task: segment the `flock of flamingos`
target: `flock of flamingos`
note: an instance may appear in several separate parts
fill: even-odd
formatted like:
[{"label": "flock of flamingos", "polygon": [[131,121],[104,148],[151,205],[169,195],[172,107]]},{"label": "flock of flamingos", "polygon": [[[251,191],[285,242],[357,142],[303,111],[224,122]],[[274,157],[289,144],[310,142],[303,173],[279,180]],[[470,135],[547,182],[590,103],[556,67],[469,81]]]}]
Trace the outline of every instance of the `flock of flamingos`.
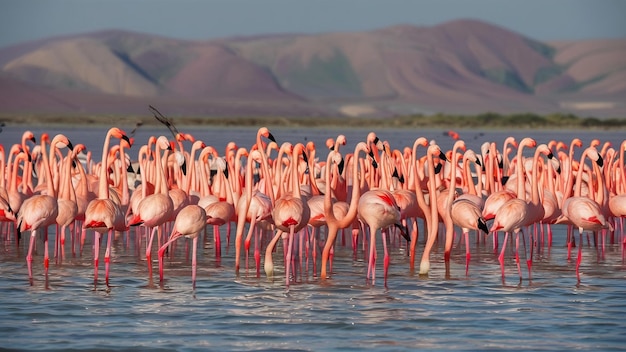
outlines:
[{"label": "flock of flamingos", "polygon": [[[538,144],[533,138],[506,139],[503,145],[484,143],[480,151],[469,150],[459,138],[449,151],[422,137],[402,150],[393,149],[372,132],[350,152],[342,149],[347,140],[341,135],[327,141],[328,159],[317,160],[315,144],[278,143],[267,128],[259,128],[255,143],[247,148],[230,143],[222,156],[212,147],[188,134],[179,133],[168,120],[154,110],[155,116],[170,128],[173,137],[152,137],[142,145],[117,127],[110,128],[104,139],[101,160],[94,160],[84,145],[74,145],[62,133],[51,138],[46,133],[37,138],[26,130],[21,142],[0,153],[0,219],[7,240],[31,232],[26,260],[31,284],[33,253],[39,239],[43,239],[45,274],[49,266],[48,228],[56,225],[54,256],[64,256],[66,232],[70,235],[72,251],[89,236],[94,236],[94,281],[97,285],[101,242],[107,234],[104,252],[105,280],[109,286],[111,244],[116,233],[134,232],[138,244],[144,248],[151,278],[153,245],[156,236],[160,281],[164,275],[163,260],[169,246],[182,236],[192,239],[192,284],[196,283],[196,254],[198,237],[212,224],[216,255],[221,256],[224,226],[230,247],[231,223],[235,223],[235,272],[240,272],[242,253],[247,267],[251,246],[257,275],[261,269],[261,254],[264,250],[263,268],[268,277],[274,274],[273,256],[277,255],[276,244],[282,239],[285,279],[288,288],[303,257],[312,258],[314,273],[320,268],[319,279],[328,279],[332,273],[333,250],[338,233],[350,235],[355,252],[360,240],[367,253],[367,279],[375,280],[377,252],[376,245],[382,242],[385,285],[389,264],[388,246],[393,241],[406,245],[414,271],[419,231],[425,239],[418,273],[428,274],[433,245],[442,238],[444,261],[448,267],[455,234],[460,228],[466,248],[466,275],[470,264],[469,232],[490,234],[504,275],[504,254],[513,253],[521,281],[520,253],[524,254],[530,279],[534,246],[551,245],[551,224],[568,224],[568,257],[575,240],[574,230],[578,231],[581,244],[583,233],[594,233],[600,246],[607,240],[619,242],[624,250],[622,219],[626,214],[626,176],[624,170],[625,141],[617,150],[597,140],[584,147],[579,139]],[[583,246],[579,244],[576,265],[577,281]],[[534,151],[533,157],[524,157],[524,151]],[[422,218],[424,229],[418,229],[418,218]],[[505,234],[500,245],[498,233]]]}]

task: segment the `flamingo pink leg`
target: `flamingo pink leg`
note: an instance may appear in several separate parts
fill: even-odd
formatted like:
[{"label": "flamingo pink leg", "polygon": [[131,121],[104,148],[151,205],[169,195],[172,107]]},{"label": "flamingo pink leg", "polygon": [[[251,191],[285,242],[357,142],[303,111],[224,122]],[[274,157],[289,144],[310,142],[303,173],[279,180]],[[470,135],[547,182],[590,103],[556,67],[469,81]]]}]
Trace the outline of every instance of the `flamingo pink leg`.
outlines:
[{"label": "flamingo pink leg", "polygon": [[158,231],[158,226],[152,229],[148,242],[146,249],[146,259],[148,267],[149,277],[152,277],[152,267],[151,252],[151,248],[155,233],[156,232]]},{"label": "flamingo pink leg", "polygon": [[99,254],[100,237],[100,233],[99,232],[95,232],[94,247],[94,284],[97,284],[98,274]]},{"label": "flamingo pink leg", "polygon": [[193,245],[192,253],[192,289],[195,289],[196,285],[196,281],[197,261],[197,244],[198,238],[194,237],[192,241]]},{"label": "flamingo pink leg", "polygon": [[507,243],[508,241],[508,237],[509,233],[507,232],[506,231],[505,236],[503,242],[502,249],[501,249],[499,257],[498,257],[501,269],[502,279],[504,282],[505,276],[504,259],[504,255],[506,248]]},{"label": "flamingo pink leg", "polygon": [[579,230],[579,240],[580,240],[578,249],[578,253],[576,263],[576,274],[578,283],[580,283],[580,270],[579,272],[580,265],[582,261],[582,240],[583,238],[582,231]]},{"label": "flamingo pink leg", "polygon": [[515,255],[515,259],[518,270],[518,272],[520,279],[520,283],[522,279],[521,267],[519,253],[519,232],[515,234],[516,238],[515,243],[516,241]]},{"label": "flamingo pink leg", "polygon": [[388,252],[387,243],[387,230],[382,230],[381,233],[383,242],[384,256],[384,285],[387,286],[387,281],[388,271],[390,260]]},{"label": "flamingo pink leg", "polygon": [[285,259],[286,273],[286,286],[288,290],[290,282],[290,277],[291,271],[290,273],[292,259],[291,261],[294,235],[294,225],[290,225],[290,230],[287,248],[287,255]]},{"label": "flamingo pink leg", "polygon": [[107,248],[106,248],[104,260],[105,260],[105,282],[108,287],[109,285],[109,275],[110,261],[110,257],[112,238],[114,235],[114,230],[110,229],[108,232],[107,244]]},{"label": "flamingo pink leg", "polygon": [[468,276],[469,270],[469,266],[471,255],[470,256],[469,239],[469,232],[465,231],[464,234],[465,243],[466,253],[466,276]]},{"label": "flamingo pink leg", "polygon": [[32,263],[33,259],[32,252],[35,244],[36,234],[37,230],[33,231],[32,231],[30,240],[29,249],[26,259],[28,268],[29,275],[29,279],[33,279],[32,267]]},{"label": "flamingo pink leg", "polygon": [[255,249],[254,254],[256,270],[257,277],[260,277],[260,245],[261,247],[260,238],[260,229],[255,230]]}]

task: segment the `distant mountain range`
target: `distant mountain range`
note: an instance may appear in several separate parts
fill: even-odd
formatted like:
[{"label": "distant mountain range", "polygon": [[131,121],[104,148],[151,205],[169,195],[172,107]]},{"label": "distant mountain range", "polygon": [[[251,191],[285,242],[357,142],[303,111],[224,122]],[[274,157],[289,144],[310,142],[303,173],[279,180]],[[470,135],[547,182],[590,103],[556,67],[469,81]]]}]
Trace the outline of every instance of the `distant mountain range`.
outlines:
[{"label": "distant mountain range", "polygon": [[195,41],[180,40],[133,32],[114,30],[51,38],[0,49],[0,113],[34,113],[147,114],[147,104],[158,106],[166,113],[202,116],[281,116],[316,117],[346,115],[355,116],[384,116],[423,113],[473,114],[489,111],[504,113],[521,112],[549,113],[554,112],[571,112],[581,116],[626,117],[626,38],[546,43],[531,39],[501,27],[474,20],[458,20],[430,27],[401,25],[364,32],[331,33],[311,35],[288,34]]}]

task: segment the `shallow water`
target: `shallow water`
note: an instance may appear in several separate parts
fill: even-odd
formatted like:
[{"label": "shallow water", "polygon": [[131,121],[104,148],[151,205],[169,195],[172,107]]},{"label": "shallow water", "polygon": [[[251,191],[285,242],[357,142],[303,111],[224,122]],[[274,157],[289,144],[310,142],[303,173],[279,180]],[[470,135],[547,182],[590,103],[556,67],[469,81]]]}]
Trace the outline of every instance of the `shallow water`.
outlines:
[{"label": "shallow water", "polygon": [[626,302],[623,298],[626,286],[624,262],[618,245],[608,245],[603,256],[591,243],[584,243],[581,284],[577,284],[573,261],[567,261],[564,226],[555,226],[554,246],[536,252],[531,281],[523,263],[521,284],[511,251],[506,256],[506,281],[501,280],[499,265],[490,240],[470,240],[472,256],[469,276],[465,276],[464,245],[455,245],[449,276],[445,273],[441,250],[433,254],[431,272],[427,278],[410,273],[405,249],[398,240],[392,248],[388,284],[384,285],[381,259],[377,265],[377,280],[373,283],[365,280],[366,264],[361,248],[354,260],[352,249],[338,242],[332,278],[325,281],[313,276],[311,265],[286,291],[282,256],[275,253],[276,277],[272,280],[256,276],[252,259],[250,268],[235,276],[232,244],[217,262],[211,232],[199,251],[197,287],[192,289],[191,281],[190,240],[179,240],[171,258],[165,259],[165,284],[158,283],[158,264],[154,262],[154,281],[149,280],[145,257],[138,254],[132,235],[129,247],[124,237],[118,237],[113,246],[110,288],[103,283],[104,269],[100,263],[99,282],[94,287],[92,236],[88,236],[82,255],[73,256],[67,242],[65,259],[59,264],[52,258],[47,281],[44,273],[41,240],[33,264],[34,278],[30,285],[24,260],[28,245],[23,240],[17,248],[13,240],[3,243],[0,285],[3,309],[0,313],[1,346],[28,349],[133,349],[156,348],[190,350],[353,350],[376,349],[393,350],[422,349],[471,350],[504,349],[548,350],[582,349],[622,350]]},{"label": "shallow water", "polygon": [[[337,244],[332,279],[322,281],[313,275],[311,267],[286,289],[280,243],[274,258],[277,273],[273,280],[256,276],[252,256],[249,270],[235,275],[233,246],[223,249],[221,260],[217,261],[211,233],[199,241],[197,286],[192,290],[189,240],[180,239],[165,262],[165,283],[159,286],[156,250],[153,255],[154,281],[149,280],[143,247],[134,243],[135,235],[118,237],[113,244],[110,288],[104,284],[104,264],[101,258],[98,284],[93,287],[93,234],[88,234],[82,254],[72,255],[68,238],[62,264],[52,258],[47,280],[43,268],[43,242],[39,238],[33,263],[34,279],[29,283],[25,258],[29,243],[23,239],[18,246],[12,235],[2,242],[0,286],[0,347],[33,350],[45,349],[166,350],[431,350],[435,349],[456,350],[624,350],[626,268],[620,246],[608,243],[603,252],[595,248],[593,239],[584,239],[581,284],[577,283],[575,272],[575,247],[573,260],[568,261],[564,226],[555,226],[553,247],[536,248],[531,281],[523,261],[521,284],[509,244],[506,259],[506,279],[503,283],[491,239],[482,236],[478,244],[473,233],[470,238],[472,256],[469,275],[465,277],[465,248],[456,240],[448,275],[445,270],[440,246],[433,252],[429,277],[421,277],[411,273],[405,248],[400,240],[394,239],[388,283],[384,284],[380,250],[375,283],[366,281],[367,264],[361,246],[354,259],[352,247]],[[278,141],[314,140],[321,147],[326,138],[341,133],[347,134],[349,146],[366,137],[367,130],[311,130],[271,129]],[[247,147],[254,142],[255,129],[241,128],[210,131],[202,139],[222,150],[229,139]],[[418,131],[383,130],[377,133],[395,148],[408,145],[419,135],[438,139],[440,145],[451,144],[440,130]],[[77,143],[96,149],[105,135],[102,129],[59,129]],[[461,137],[475,150],[485,140],[503,142],[506,132],[486,132],[475,140],[467,136],[478,135],[478,131],[461,131]],[[532,132],[519,131],[519,136],[533,136],[541,143],[553,138],[568,141],[573,137],[572,131]],[[624,134],[616,132],[589,133],[581,137],[585,143],[594,138],[612,141],[616,148]],[[0,140],[6,147],[19,139],[23,128],[5,127]],[[140,130],[136,136],[140,142],[161,129]],[[423,237],[420,233],[418,261],[423,247]],[[51,256],[55,236],[50,233]],[[42,129],[33,130],[37,137]]]}]

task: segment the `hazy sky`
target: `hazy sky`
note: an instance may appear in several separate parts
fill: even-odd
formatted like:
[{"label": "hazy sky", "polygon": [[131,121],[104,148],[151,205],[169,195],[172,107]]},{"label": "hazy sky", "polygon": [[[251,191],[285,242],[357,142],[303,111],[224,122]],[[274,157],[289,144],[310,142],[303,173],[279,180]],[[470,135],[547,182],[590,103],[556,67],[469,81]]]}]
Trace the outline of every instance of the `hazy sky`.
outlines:
[{"label": "hazy sky", "polygon": [[560,40],[626,37],[626,1],[619,0],[359,0],[112,0],[0,0],[0,47],[46,37],[108,29],[124,29],[186,39],[204,39],[233,36],[291,32],[310,33],[370,30],[401,23],[428,26],[459,18],[479,19],[502,26],[538,40]]}]

